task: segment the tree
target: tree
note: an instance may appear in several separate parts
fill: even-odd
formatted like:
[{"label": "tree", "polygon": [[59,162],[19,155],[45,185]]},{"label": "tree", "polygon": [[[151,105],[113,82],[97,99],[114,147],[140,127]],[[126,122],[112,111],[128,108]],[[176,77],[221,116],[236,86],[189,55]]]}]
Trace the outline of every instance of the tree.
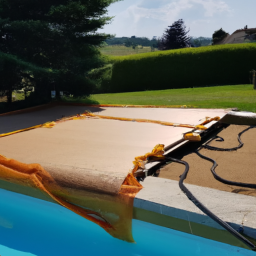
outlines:
[{"label": "tree", "polygon": [[155,39],[155,37],[151,40],[147,39],[149,38],[144,37],[126,38],[128,37],[117,38],[117,37],[115,38],[107,39],[106,42],[108,45],[126,45],[128,41],[129,42],[131,42],[127,44],[130,45],[127,47],[131,47],[133,43],[137,45],[139,45],[147,47],[153,46],[153,47],[157,48],[157,39]]},{"label": "tree", "polygon": [[213,45],[216,44],[220,43],[228,34],[229,33],[225,32],[222,28],[218,30],[217,30],[214,32],[212,37]]},{"label": "tree", "polygon": [[50,77],[52,72],[46,69],[40,68],[18,59],[16,57],[9,54],[5,54],[0,52],[0,96],[7,96],[8,105],[12,104],[12,91],[21,89],[26,86],[30,84],[30,85],[34,83],[35,77],[40,76],[40,77],[45,76]]},{"label": "tree", "polygon": [[185,27],[184,22],[182,19],[178,19],[180,20],[176,21],[170,26],[165,31],[165,32],[161,38],[159,39],[158,44],[159,49],[162,50],[176,49],[188,47],[190,46],[190,38],[188,35],[189,31],[190,30],[186,31],[186,25]]},{"label": "tree", "polygon": [[128,39],[125,43],[126,48],[127,47],[130,47],[134,44],[129,40]]},{"label": "tree", "polygon": [[198,39],[193,39],[195,40],[191,40],[191,45],[192,43],[193,47],[201,47],[202,45],[200,40]]},{"label": "tree", "polygon": [[191,37],[191,41],[190,42],[192,47],[198,47],[212,45],[212,38],[204,37]]},{"label": "tree", "polygon": [[133,43],[132,46],[132,47],[134,50],[138,48],[138,45]]},{"label": "tree", "polygon": [[68,91],[73,94],[89,94],[91,91],[91,82],[86,77],[87,72],[93,68],[99,67],[104,64],[98,49],[104,40],[112,36],[96,32],[106,24],[110,22],[112,18],[104,15],[107,13],[107,7],[112,3],[119,0],[25,0],[0,0],[0,50],[4,53],[15,55],[20,59],[37,66],[58,71],[54,79],[43,79],[49,86],[44,86],[49,90],[54,88]]}]

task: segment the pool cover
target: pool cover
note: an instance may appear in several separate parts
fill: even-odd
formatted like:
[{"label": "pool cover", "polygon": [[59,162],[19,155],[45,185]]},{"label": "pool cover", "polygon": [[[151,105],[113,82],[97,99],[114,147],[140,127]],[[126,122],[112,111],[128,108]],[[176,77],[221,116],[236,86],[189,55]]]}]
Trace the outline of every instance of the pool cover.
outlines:
[{"label": "pool cover", "polygon": [[[163,148],[182,138],[183,134],[192,130],[198,125],[204,122],[206,116],[214,117],[226,115],[224,110],[167,109],[151,108],[102,108],[79,106],[49,106],[45,108],[0,116],[0,186],[16,192],[21,192],[36,197],[38,190],[48,200],[55,202],[98,224],[113,236],[133,243],[131,225],[134,195],[143,187],[133,176],[133,172],[142,165],[146,152],[158,156],[164,153]],[[39,125],[32,129],[12,134],[8,133],[29,127]],[[58,120],[55,122],[40,126],[46,122]],[[14,190],[12,183],[17,185]],[[142,156],[135,161],[136,156]],[[189,124],[182,127],[180,124]]]}]

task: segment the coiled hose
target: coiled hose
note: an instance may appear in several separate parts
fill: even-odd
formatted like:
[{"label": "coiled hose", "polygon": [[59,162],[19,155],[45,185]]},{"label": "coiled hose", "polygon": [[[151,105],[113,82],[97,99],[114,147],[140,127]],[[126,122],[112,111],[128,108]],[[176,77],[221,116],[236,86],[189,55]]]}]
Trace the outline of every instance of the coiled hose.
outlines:
[{"label": "coiled hose", "polygon": [[244,143],[241,140],[241,135],[247,131],[253,128],[256,128],[255,126],[251,126],[247,128],[238,134],[238,138],[239,144],[237,147],[229,148],[220,148],[209,146],[210,143],[217,138],[221,139],[218,141],[224,141],[224,139],[218,136],[216,136],[210,140],[204,145],[201,146],[201,148],[206,148],[210,150],[221,151],[234,151],[243,147]]},{"label": "coiled hose", "polygon": [[256,246],[243,236],[230,226],[229,224],[222,220],[213,213],[196,198],[183,183],[186,178],[189,171],[189,165],[187,162],[170,157],[165,157],[165,160],[179,163],[185,165],[185,169],[184,173],[180,176],[179,186],[180,188],[185,194],[188,198],[190,200],[203,212],[215,221],[224,228],[230,233],[253,250],[256,251]]},{"label": "coiled hose", "polygon": [[217,162],[213,159],[205,156],[198,152],[203,148],[205,148],[210,150],[221,151],[234,151],[243,147],[244,143],[241,140],[241,135],[245,132],[253,128],[256,128],[255,126],[250,126],[243,131],[238,134],[238,138],[239,144],[237,147],[231,148],[220,148],[209,146],[209,142],[210,144],[214,139],[218,138],[221,140],[219,141],[224,141],[224,139],[218,136],[216,136],[204,145],[202,145],[197,151],[196,149],[196,154],[200,157],[204,159],[213,163],[212,167],[210,169],[215,179],[225,184],[229,185],[233,185],[241,187],[254,188],[256,188],[256,184],[244,183],[232,181],[227,180],[219,176],[215,171],[216,167],[218,166]]}]

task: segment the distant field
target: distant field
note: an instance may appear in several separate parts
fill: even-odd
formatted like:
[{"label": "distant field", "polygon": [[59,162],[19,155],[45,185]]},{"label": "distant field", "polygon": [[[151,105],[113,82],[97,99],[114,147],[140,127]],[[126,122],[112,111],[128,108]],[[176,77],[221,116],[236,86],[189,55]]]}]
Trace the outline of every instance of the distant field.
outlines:
[{"label": "distant field", "polygon": [[231,86],[223,86],[209,87],[197,88],[179,89],[147,91],[123,93],[101,94],[97,94],[93,95],[89,98],[83,99],[67,99],[67,101],[76,102],[81,102],[95,104],[111,104],[134,105],[161,105],[172,106],[185,105],[200,108],[237,108],[240,110],[256,112],[256,90],[253,90],[253,85],[233,85]]},{"label": "distant field", "polygon": [[[119,45],[116,45],[112,46],[107,46],[100,49],[101,53],[105,55],[116,56],[122,56],[138,54],[143,53],[151,52],[151,47],[143,47],[139,46],[135,49],[134,49],[131,47],[127,47]],[[155,50],[156,52],[156,49]]]}]

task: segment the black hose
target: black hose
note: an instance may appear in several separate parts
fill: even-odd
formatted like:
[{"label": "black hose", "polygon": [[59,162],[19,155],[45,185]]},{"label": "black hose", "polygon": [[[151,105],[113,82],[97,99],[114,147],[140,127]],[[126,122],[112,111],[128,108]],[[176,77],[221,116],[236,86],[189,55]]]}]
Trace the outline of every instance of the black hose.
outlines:
[{"label": "black hose", "polygon": [[229,148],[220,148],[209,146],[209,143],[213,141],[214,139],[218,138],[221,140],[219,141],[224,141],[224,139],[218,136],[216,136],[209,141],[204,145],[203,145],[200,147],[206,148],[210,150],[221,151],[234,151],[243,147],[244,143],[241,140],[241,135],[245,132],[253,128],[255,128],[255,126],[251,126],[247,128],[243,131],[238,134],[238,138],[239,144],[237,147]]},{"label": "black hose", "polygon": [[223,178],[218,175],[215,171],[216,167],[218,166],[217,162],[213,159],[205,156],[198,152],[200,151],[202,147],[206,148],[210,150],[225,151],[234,151],[238,149],[243,147],[244,143],[241,140],[241,136],[242,134],[250,129],[255,128],[255,126],[251,126],[246,129],[238,134],[238,136],[239,146],[232,148],[227,149],[221,148],[212,147],[208,145],[211,142],[215,139],[218,138],[222,141],[224,141],[224,139],[218,136],[216,136],[200,148],[194,152],[198,155],[198,156],[204,159],[213,163],[212,167],[210,169],[215,179],[225,184],[229,185],[233,185],[241,187],[253,188],[255,189],[256,188],[256,184],[245,183],[230,181]]},{"label": "black hose", "polygon": [[189,165],[187,162],[173,158],[169,157],[164,158],[168,160],[182,164],[186,167],[184,172],[180,177],[179,186],[180,188],[185,194],[188,198],[190,200],[203,212],[215,221],[224,228],[230,233],[245,244],[255,251],[256,250],[256,246],[230,226],[229,224],[222,220],[213,213],[196,198],[186,187],[183,183],[186,178],[189,171]]},{"label": "black hose", "polygon": [[215,179],[225,184],[229,185],[233,185],[241,187],[254,188],[256,188],[256,184],[245,183],[230,181],[223,178],[218,175],[215,171],[215,170],[218,165],[215,160],[205,156],[198,152],[200,151],[198,149],[195,153],[200,157],[204,159],[213,163],[212,167],[210,169]]}]

